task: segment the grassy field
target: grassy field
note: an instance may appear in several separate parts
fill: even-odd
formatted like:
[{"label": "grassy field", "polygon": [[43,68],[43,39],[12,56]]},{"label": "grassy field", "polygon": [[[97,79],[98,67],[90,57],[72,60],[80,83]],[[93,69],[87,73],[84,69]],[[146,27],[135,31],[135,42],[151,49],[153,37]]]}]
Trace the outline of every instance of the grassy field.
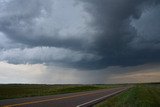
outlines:
[{"label": "grassy field", "polygon": [[142,84],[140,85],[141,84],[137,85],[125,92],[111,98],[105,101],[94,106],[95,107],[160,107],[160,84]]},{"label": "grassy field", "polygon": [[15,98],[27,97],[36,96],[52,95],[59,94],[70,93],[74,92],[78,92],[94,90],[109,88],[116,87],[120,85],[46,85],[30,84],[31,85],[27,84],[5,84],[7,85],[3,84],[5,85],[0,85],[0,100],[4,99]]}]

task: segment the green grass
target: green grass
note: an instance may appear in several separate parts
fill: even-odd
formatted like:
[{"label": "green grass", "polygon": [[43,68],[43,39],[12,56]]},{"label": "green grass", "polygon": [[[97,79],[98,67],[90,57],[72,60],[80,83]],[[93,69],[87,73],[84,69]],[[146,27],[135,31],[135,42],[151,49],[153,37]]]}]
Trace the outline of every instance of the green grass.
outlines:
[{"label": "green grass", "polygon": [[160,107],[160,84],[142,84],[140,85],[141,84],[137,85],[127,91],[113,97],[112,97],[105,101],[94,106],[95,107]]},{"label": "green grass", "polygon": [[7,85],[0,85],[0,100],[12,98],[20,98],[25,97],[38,96],[51,95],[60,94],[69,93],[78,92],[94,90],[109,88],[116,87],[119,85],[46,85],[30,84],[7,84],[9,85],[5,84]]}]

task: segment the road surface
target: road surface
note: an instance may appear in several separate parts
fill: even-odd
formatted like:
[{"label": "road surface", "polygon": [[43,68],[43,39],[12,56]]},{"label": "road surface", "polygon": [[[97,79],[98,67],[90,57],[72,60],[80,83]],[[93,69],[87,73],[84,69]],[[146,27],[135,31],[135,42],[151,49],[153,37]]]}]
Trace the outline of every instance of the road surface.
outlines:
[{"label": "road surface", "polygon": [[57,95],[46,96],[32,97],[23,98],[13,99],[1,100],[0,103],[0,107],[88,107],[107,98],[123,91],[127,90],[130,87],[120,87],[118,88],[106,89],[93,91],[89,91],[83,92],[73,93]]}]

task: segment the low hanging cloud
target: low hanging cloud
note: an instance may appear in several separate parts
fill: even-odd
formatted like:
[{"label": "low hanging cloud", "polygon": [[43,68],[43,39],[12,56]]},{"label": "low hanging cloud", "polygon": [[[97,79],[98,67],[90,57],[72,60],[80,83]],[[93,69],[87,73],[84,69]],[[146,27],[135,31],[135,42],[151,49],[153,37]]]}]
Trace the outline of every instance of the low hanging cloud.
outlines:
[{"label": "low hanging cloud", "polygon": [[0,60],[9,62],[7,63],[22,64],[26,63],[33,64],[44,64],[48,65],[53,64],[79,69],[91,70],[100,69],[104,69],[110,66],[135,66],[148,63],[160,63],[160,54],[159,56],[160,48],[160,20],[159,22],[160,14],[160,4],[159,0],[142,0],[138,1],[122,0],[83,0],[45,0],[0,0],[0,39],[4,39],[4,41],[0,43]]},{"label": "low hanging cloud", "polygon": [[61,48],[49,47],[36,47],[34,48],[28,48],[22,49],[16,48],[8,50],[4,50],[0,52],[1,55],[0,60],[6,61],[10,63],[19,64],[24,64],[28,63],[33,64],[42,63],[42,64],[47,62],[47,64],[50,63],[50,64],[55,63],[62,63],[63,65],[63,62],[71,64],[74,63],[82,61],[95,61],[99,59],[100,57],[93,55],[94,54],[83,53],[76,51]]},{"label": "low hanging cloud", "polygon": [[[0,74],[0,83],[31,83],[38,84],[36,83],[51,84],[94,84],[113,83],[126,83],[133,82],[131,83],[138,82],[152,82],[150,81],[159,82],[160,80],[160,71],[159,73],[160,68],[159,64],[154,65],[152,64],[143,65],[132,67],[121,67],[115,66],[100,70],[91,70],[93,71],[87,70],[80,70],[72,68],[66,68],[53,65],[49,66],[46,66],[42,64],[32,64],[34,65],[26,64],[10,64],[6,62],[0,62],[0,69],[1,67]],[[128,72],[128,71],[132,71],[133,72]]]}]

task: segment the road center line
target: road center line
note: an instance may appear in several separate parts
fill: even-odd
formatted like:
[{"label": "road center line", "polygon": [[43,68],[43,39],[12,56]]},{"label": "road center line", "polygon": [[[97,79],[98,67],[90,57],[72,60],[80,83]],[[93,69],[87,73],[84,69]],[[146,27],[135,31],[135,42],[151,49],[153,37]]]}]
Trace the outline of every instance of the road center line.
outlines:
[{"label": "road center line", "polygon": [[88,104],[94,103],[95,102],[106,98],[119,93],[127,89],[123,89],[118,91],[117,91],[108,95],[95,99],[90,101],[76,106],[77,107],[82,107]]},{"label": "road center line", "polygon": [[[46,99],[37,101],[33,101],[27,102],[16,104],[5,105],[2,107],[8,107],[19,106],[31,104],[39,103],[51,101],[60,100],[70,98],[82,96],[93,94],[98,93],[104,92],[102,91],[100,92],[94,92],[81,94],[70,96],[63,97],[50,99]],[[106,90],[105,89],[105,91],[106,91]]]}]

